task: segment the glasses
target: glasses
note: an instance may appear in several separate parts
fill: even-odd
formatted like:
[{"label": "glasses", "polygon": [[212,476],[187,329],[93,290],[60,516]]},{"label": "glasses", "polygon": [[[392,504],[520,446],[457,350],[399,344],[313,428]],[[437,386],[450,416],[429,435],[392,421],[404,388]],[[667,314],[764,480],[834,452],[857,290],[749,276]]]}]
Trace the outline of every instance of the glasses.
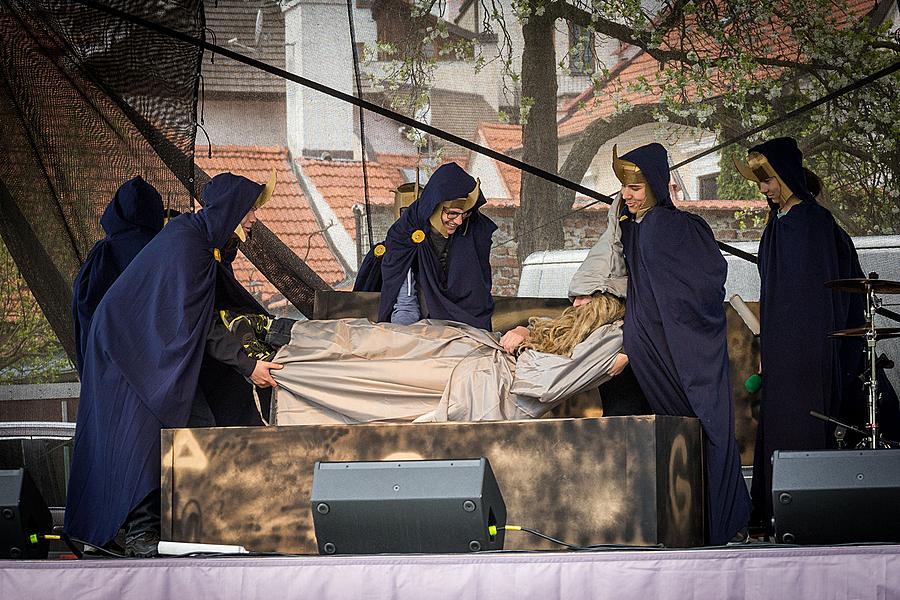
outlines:
[{"label": "glasses", "polygon": [[442,208],[442,213],[448,220],[453,221],[460,218],[463,220],[467,219],[471,215],[471,211],[465,212],[459,210]]}]

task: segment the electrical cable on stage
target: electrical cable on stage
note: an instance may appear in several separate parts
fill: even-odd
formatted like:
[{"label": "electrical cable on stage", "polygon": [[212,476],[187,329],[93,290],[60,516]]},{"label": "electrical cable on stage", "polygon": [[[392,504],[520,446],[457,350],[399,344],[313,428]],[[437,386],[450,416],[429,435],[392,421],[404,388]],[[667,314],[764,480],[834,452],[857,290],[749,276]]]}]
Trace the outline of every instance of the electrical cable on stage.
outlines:
[{"label": "electrical cable on stage", "polygon": [[534,529],[522,526],[514,525],[497,526],[493,525],[488,527],[489,535],[495,536],[500,529],[507,531],[521,531],[529,533],[535,536],[562,546],[570,550],[577,551],[586,551],[607,549],[612,550],[660,550],[665,548],[662,544],[650,545],[607,544],[596,544],[585,546],[580,546],[561,540],[552,537]]}]

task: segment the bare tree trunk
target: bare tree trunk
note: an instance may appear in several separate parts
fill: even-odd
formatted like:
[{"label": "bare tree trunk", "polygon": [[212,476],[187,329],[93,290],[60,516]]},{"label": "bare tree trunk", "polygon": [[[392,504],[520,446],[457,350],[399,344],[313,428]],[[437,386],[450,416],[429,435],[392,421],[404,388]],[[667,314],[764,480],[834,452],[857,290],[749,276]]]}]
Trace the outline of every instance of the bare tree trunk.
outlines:
[{"label": "bare tree trunk", "polygon": [[[553,42],[554,18],[532,15],[523,27],[524,45],[522,60],[522,98],[533,100],[523,131],[523,160],[553,173],[557,173],[558,159],[558,135],[556,123],[557,90],[555,50]],[[532,251],[563,247],[563,221],[553,221],[557,216],[556,185],[523,171],[520,201],[520,207],[516,214],[515,225],[517,240],[517,256],[520,264]]]}]

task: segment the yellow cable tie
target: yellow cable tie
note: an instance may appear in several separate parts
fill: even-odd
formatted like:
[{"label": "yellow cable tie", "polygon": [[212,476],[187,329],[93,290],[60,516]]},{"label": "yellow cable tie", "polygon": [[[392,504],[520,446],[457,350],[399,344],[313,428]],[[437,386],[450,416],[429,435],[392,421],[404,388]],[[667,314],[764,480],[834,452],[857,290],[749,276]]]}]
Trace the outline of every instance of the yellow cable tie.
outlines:
[{"label": "yellow cable tie", "polygon": [[517,531],[521,531],[523,527],[516,525],[507,525],[503,527],[503,529],[508,530]]},{"label": "yellow cable tie", "polygon": [[48,534],[43,536],[44,539],[49,540],[55,540],[57,541],[62,539],[60,535],[52,534]]}]

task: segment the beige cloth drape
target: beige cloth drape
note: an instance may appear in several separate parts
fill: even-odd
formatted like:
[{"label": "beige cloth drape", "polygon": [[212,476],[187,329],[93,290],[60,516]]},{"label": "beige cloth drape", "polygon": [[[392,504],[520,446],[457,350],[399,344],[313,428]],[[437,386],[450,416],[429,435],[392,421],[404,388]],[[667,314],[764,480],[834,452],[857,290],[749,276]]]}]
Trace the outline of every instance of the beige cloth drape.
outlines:
[{"label": "beige cloth drape", "polygon": [[618,195],[610,207],[607,216],[607,228],[592,248],[570,281],[568,296],[572,299],[578,296],[588,296],[596,292],[609,293],[624,299],[627,291],[627,271],[621,239],[621,227],[618,219],[621,203],[621,195]]},{"label": "beige cloth drape", "polygon": [[516,361],[499,347],[497,335],[459,323],[426,320],[407,326],[388,323],[374,324],[365,319],[299,321],[293,326],[291,343],[281,348],[273,360],[284,365],[284,369],[272,372],[279,385],[275,393],[277,425],[387,421],[459,421],[508,420],[539,417],[560,402],[608,379],[606,374],[622,344],[621,321],[601,327],[576,347],[571,358],[526,350]]}]

